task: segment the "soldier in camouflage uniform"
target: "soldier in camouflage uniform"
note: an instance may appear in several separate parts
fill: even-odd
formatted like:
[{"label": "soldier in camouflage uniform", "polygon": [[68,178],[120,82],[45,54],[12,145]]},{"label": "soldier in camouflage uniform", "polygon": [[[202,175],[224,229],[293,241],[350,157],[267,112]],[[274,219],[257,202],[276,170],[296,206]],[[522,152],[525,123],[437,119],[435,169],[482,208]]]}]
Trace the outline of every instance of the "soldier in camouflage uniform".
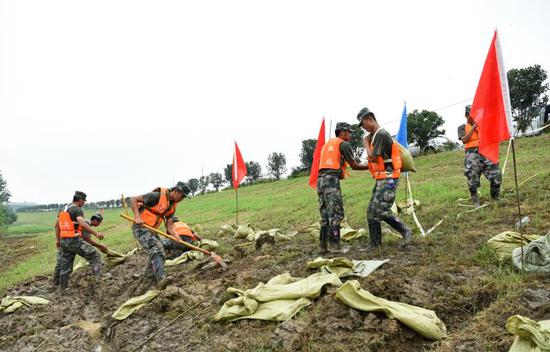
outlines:
[{"label": "soldier in camouflage uniform", "polygon": [[[60,273],[61,269],[62,257],[62,252],[61,248],[58,248],[57,253],[57,259],[53,277],[52,284],[55,286],[59,285]],[[91,237],[91,233],[84,230],[82,232],[82,238],[87,242],[97,248],[104,253],[107,253],[107,246],[98,243],[94,241]],[[90,219],[90,221],[84,221],[90,226],[95,227],[99,226],[102,222],[103,218],[101,214],[94,214]],[[72,265],[69,274],[72,273]]]},{"label": "soldier in camouflage uniform", "polygon": [[394,159],[400,159],[400,155],[394,155],[394,142],[390,134],[379,126],[375,116],[368,108],[363,108],[358,115],[359,126],[370,132],[366,139],[366,148],[371,172],[376,181],[367,210],[367,220],[369,229],[370,245],[363,250],[370,251],[378,247],[382,244],[381,220],[385,222],[402,235],[402,245],[406,245],[411,241],[412,231],[392,213],[391,208],[395,200],[396,193],[399,183],[400,169],[393,165],[401,164],[398,161],[396,164]]},{"label": "soldier in camouflage uniform", "polygon": [[354,158],[352,148],[349,142],[351,139],[351,125],[344,122],[337,123],[335,133],[336,137],[329,140],[322,148],[319,169],[319,174],[317,182],[317,190],[319,201],[319,209],[321,218],[320,237],[320,252],[325,254],[328,250],[328,244],[330,243],[331,250],[336,252],[340,251],[340,224],[344,217],[344,210],[341,190],[340,187],[340,180],[345,178],[348,173],[346,169],[348,164],[353,170],[368,170],[368,165],[360,165]]},{"label": "soldier in camouflage uniform", "polygon": [[499,166],[480,154],[478,149],[479,139],[479,135],[477,129],[477,125],[470,116],[471,105],[467,105],[465,111],[465,116],[467,120],[467,124],[461,125],[458,129],[458,137],[464,143],[465,147],[464,174],[467,177],[469,190],[473,204],[477,207],[480,205],[477,190],[480,186],[480,178],[482,174],[490,181],[490,195],[493,200],[498,200],[500,193],[500,186],[502,182],[502,174]]},{"label": "soldier in camouflage uniform", "polygon": [[[59,259],[59,285],[61,290],[65,290],[68,286],[68,280],[72,270],[75,257],[77,255],[81,256],[89,262],[93,274],[96,276],[100,275],[101,263],[100,256],[96,249],[91,245],[83,240],[81,236],[83,231],[89,232],[101,240],[104,238],[103,234],[94,230],[85,222],[82,207],[86,201],[86,194],[78,190],[73,197],[73,202],[60,212],[55,227],[56,231],[57,247],[61,249],[61,253]],[[70,223],[67,228],[67,221]]]}]

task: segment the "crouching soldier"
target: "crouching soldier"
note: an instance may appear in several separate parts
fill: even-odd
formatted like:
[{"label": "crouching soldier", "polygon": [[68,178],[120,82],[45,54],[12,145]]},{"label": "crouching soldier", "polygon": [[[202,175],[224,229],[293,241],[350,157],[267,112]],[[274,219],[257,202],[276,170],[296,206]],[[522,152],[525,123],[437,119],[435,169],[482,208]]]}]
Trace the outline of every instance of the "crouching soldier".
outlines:
[{"label": "crouching soldier", "polygon": [[[178,218],[174,216],[173,220],[174,224],[174,229],[177,235],[176,238],[190,244],[197,245],[202,239],[199,235],[195,233],[189,225],[183,222],[180,222]],[[166,238],[161,241],[165,251],[169,252],[166,258],[174,258],[190,250],[190,248],[176,241]]]},{"label": "crouching soldier", "polygon": [[135,219],[135,223],[132,227],[133,234],[148,254],[148,258],[143,279],[144,287],[155,281],[158,289],[164,289],[170,282],[166,277],[164,267],[164,262],[166,257],[163,245],[157,234],[143,226],[145,224],[158,230],[163,221],[168,234],[172,236],[177,236],[174,226],[173,219],[177,204],[190,194],[190,188],[183,182],[178,182],[175,186],[170,189],[164,188],[156,188],[151,192],[141,195],[132,197],[130,203]]},{"label": "crouching soldier", "polygon": [[[62,252],[60,246],[60,242],[56,240],[56,245],[58,246],[57,255],[57,260],[54,272],[52,283],[55,286],[59,285],[61,262],[60,260]],[[82,232],[82,238],[87,242],[98,249],[102,252],[106,254],[108,250],[107,246],[106,246],[94,241],[91,236],[91,233],[83,229]],[[93,214],[89,221],[86,221],[87,224],[92,227],[97,227],[101,224],[103,220],[103,216],[100,214]],[[71,271],[72,273],[72,266]]]},{"label": "crouching soldier", "polygon": [[64,208],[59,214],[55,226],[56,231],[57,245],[61,250],[59,261],[59,285],[61,290],[65,290],[68,286],[69,276],[71,274],[75,257],[77,255],[81,256],[89,262],[93,275],[96,276],[100,275],[101,263],[100,256],[97,250],[91,245],[82,239],[82,235],[83,231],[89,232],[101,240],[104,238],[103,234],[94,230],[92,227],[85,222],[82,207],[86,201],[86,194],[77,190],[73,198],[73,202]]}]

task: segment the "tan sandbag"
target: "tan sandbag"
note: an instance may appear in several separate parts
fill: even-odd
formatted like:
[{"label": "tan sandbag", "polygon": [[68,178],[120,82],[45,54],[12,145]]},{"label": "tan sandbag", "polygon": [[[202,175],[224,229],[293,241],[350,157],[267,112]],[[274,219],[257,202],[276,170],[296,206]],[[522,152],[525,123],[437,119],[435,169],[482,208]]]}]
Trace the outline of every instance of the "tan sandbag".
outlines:
[{"label": "tan sandbag", "polygon": [[213,240],[206,239],[202,239],[199,243],[198,246],[209,251],[212,251],[218,248],[219,246],[218,242]]},{"label": "tan sandbag", "polygon": [[488,247],[494,250],[500,260],[512,257],[512,252],[515,248],[520,247],[522,242],[523,242],[524,246],[531,242],[540,238],[542,236],[534,235],[523,235],[524,240],[522,241],[522,236],[519,233],[511,231],[504,231],[491,238],[487,242]]},{"label": "tan sandbag", "polygon": [[198,251],[192,250],[193,251],[188,251],[183,253],[179,256],[173,259],[166,260],[165,263],[166,266],[173,266],[177,265],[193,260],[201,260],[205,257],[203,253]]},{"label": "tan sandbag", "polygon": [[132,298],[127,301],[113,313],[112,318],[118,320],[124,320],[136,311],[153,300],[159,295],[160,291],[158,290],[148,290],[144,295],[138,296]]},{"label": "tan sandbag", "polygon": [[0,311],[6,313],[11,313],[15,311],[21,307],[24,306],[30,307],[32,305],[41,305],[50,303],[51,302],[41,297],[33,296],[7,296],[3,298],[0,304]]},{"label": "tan sandbag", "polygon": [[419,200],[414,199],[413,198],[412,203],[410,199],[405,200],[407,201],[401,201],[393,204],[395,205],[396,203],[397,212],[402,213],[409,215],[413,214],[413,209],[417,209],[419,208],[421,204]]},{"label": "tan sandbag", "polygon": [[403,303],[390,301],[373,295],[360,287],[360,283],[355,280],[347,282],[338,289],[335,297],[343,303],[356,309],[368,312],[383,312],[391,319],[396,319],[411,329],[425,337],[434,340],[438,340],[446,337],[446,328],[443,322],[439,319],[434,311],[410,305]]},{"label": "tan sandbag", "polygon": [[220,227],[217,233],[217,236],[220,237],[231,236],[235,235],[235,233],[237,229],[236,225],[232,224],[225,224]]},{"label": "tan sandbag", "polygon": [[242,319],[256,319],[282,321],[289,319],[301,308],[311,303],[311,299],[317,298],[320,294],[323,286],[328,285],[340,286],[342,283],[336,274],[317,273],[305,278],[299,278],[293,277],[288,273],[284,273],[276,276],[267,282],[258,284],[255,288],[247,290],[242,290],[235,288],[228,288],[227,292],[236,294],[238,297],[228,300],[214,317],[216,321],[224,320],[231,321]]},{"label": "tan sandbag", "polygon": [[250,235],[255,233],[255,229],[254,228],[251,224],[247,223],[248,224],[239,225],[236,230],[234,237],[234,238],[238,239],[242,239],[246,238]]},{"label": "tan sandbag", "polygon": [[381,260],[350,260],[344,257],[338,257],[330,259],[326,259],[319,257],[312,261],[307,263],[307,268],[318,268],[325,273],[333,273],[337,275],[341,278],[351,276],[366,277],[369,275],[379,267],[390,260],[389,259]]},{"label": "tan sandbag", "polygon": [[527,271],[528,272],[550,272],[550,231],[547,235],[535,240],[523,247],[523,263],[522,260],[522,250],[520,246],[512,250],[512,259],[514,264],[518,269]]},{"label": "tan sandbag", "polygon": [[414,161],[412,155],[409,150],[400,144],[398,143],[400,155],[401,156],[402,164],[401,172],[416,172],[416,167],[415,169]]},{"label": "tan sandbag", "polygon": [[517,336],[508,352],[535,352],[550,351],[550,320],[548,320],[537,322],[520,315],[515,315],[508,318],[506,325],[506,330]]}]

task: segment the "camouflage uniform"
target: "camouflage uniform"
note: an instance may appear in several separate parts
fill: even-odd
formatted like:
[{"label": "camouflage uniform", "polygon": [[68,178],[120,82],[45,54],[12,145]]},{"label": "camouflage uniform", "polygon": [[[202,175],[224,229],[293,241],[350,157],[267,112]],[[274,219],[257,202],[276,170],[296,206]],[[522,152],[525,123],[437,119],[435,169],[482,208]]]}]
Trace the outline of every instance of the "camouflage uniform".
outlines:
[{"label": "camouflage uniform", "polygon": [[164,249],[163,244],[156,234],[141,226],[133,225],[132,230],[134,236],[145,250],[148,255],[148,263],[145,272],[144,277],[150,280],[154,279],[157,283],[165,278],[164,263],[166,256]]},{"label": "camouflage uniform", "polygon": [[[190,250],[190,248],[189,248],[184,245],[180,243],[167,238],[166,239],[162,239],[161,242],[165,251],[171,251],[176,252],[173,254],[179,255]],[[193,241],[189,238],[185,236],[180,236],[181,240],[190,244],[193,244]]]},{"label": "camouflage uniform", "polygon": [[369,227],[371,246],[375,247],[381,245],[382,240],[381,229],[381,221],[384,221],[401,234],[403,237],[405,245],[410,240],[411,230],[392,213],[391,208],[395,200],[396,193],[399,183],[399,179],[388,178],[376,180],[367,210],[367,220]]},{"label": "camouflage uniform", "polygon": [[502,174],[499,166],[488,159],[479,153],[477,148],[466,149],[464,164],[464,175],[467,177],[469,190],[471,195],[477,195],[477,189],[481,186],[480,179],[482,173],[490,182],[490,194],[493,199],[498,199],[500,191],[500,186],[502,182]]},{"label": "camouflage uniform", "polygon": [[[62,251],[61,247],[57,249],[56,260],[56,265],[55,267],[52,281],[53,285],[59,285],[60,281],[60,276],[62,259]],[[89,232],[82,230],[82,237],[84,238],[92,236]],[[68,274],[69,276],[72,272],[72,265]],[[85,220],[86,224],[90,225],[90,221],[86,221]],[[73,257],[73,261],[74,263],[74,259]]]},{"label": "camouflage uniform", "polygon": [[78,255],[82,257],[88,261],[94,275],[100,275],[101,261],[98,251],[91,245],[78,237],[72,238],[61,238],[61,252],[58,258],[59,272],[59,281],[62,288],[66,288],[68,283],[68,276],[72,273],[75,256]]},{"label": "camouflage uniform", "polygon": [[344,219],[344,211],[342,195],[340,187],[340,182],[338,177],[331,174],[318,177],[317,184],[317,190],[319,202],[319,209],[321,217],[321,227],[325,226],[336,227],[340,226],[340,222]]}]

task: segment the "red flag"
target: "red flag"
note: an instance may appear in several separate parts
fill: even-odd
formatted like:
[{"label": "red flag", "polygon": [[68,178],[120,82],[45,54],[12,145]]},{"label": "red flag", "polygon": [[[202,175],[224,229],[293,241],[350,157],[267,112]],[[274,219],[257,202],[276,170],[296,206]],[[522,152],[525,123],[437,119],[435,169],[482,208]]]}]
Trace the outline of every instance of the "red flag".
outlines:
[{"label": "red flag", "polygon": [[233,160],[232,168],[232,172],[233,186],[236,191],[239,185],[242,180],[247,174],[247,170],[241,154],[237,144],[235,141],[235,150]]},{"label": "red flag", "polygon": [[319,166],[320,162],[321,150],[325,143],[325,119],[323,118],[318,137],[315,150],[314,152],[312,166],[310,171],[309,186],[316,189],[317,180],[318,178]]},{"label": "red flag", "polygon": [[508,83],[501,52],[500,44],[497,31],[495,31],[483,69],[471,109],[470,115],[477,124],[479,133],[479,152],[493,162],[498,163],[499,142],[510,139],[511,110]]}]

